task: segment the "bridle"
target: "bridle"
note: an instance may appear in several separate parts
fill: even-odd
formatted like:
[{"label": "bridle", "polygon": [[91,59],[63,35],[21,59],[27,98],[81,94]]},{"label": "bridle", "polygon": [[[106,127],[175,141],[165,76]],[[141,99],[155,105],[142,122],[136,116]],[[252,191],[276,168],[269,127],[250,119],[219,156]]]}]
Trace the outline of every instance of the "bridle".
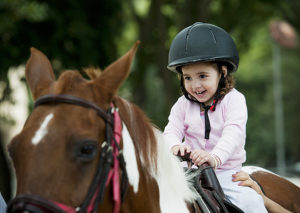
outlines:
[{"label": "bridle", "polygon": [[[76,105],[95,110],[100,117],[106,122],[106,130],[105,140],[101,146],[100,156],[97,170],[89,189],[88,193],[83,202],[79,207],[72,207],[58,202],[45,199],[37,195],[25,194],[17,196],[8,203],[7,210],[8,213],[28,212],[32,213],[92,213],[97,212],[99,206],[103,199],[106,186],[111,182],[113,189],[114,213],[119,213],[121,202],[124,198],[128,185],[128,179],[125,166],[126,165],[122,151],[119,145],[122,134],[121,130],[122,126],[118,110],[111,103],[111,107],[106,112],[96,104],[87,100],[75,96],[63,94],[48,94],[37,99],[34,106],[35,108],[41,105],[50,104],[60,104],[60,103]],[[120,168],[122,170],[121,187],[119,183],[120,177],[119,172]]]}]

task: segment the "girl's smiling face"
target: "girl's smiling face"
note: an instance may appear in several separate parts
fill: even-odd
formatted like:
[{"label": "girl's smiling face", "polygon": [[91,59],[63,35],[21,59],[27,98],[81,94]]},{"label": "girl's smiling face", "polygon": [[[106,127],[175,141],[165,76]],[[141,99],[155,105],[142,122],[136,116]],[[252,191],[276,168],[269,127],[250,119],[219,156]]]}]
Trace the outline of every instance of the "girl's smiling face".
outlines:
[{"label": "girl's smiling face", "polygon": [[[212,102],[217,91],[219,82],[222,74],[218,71],[218,67],[215,63],[202,62],[191,64],[182,67],[182,73],[184,81],[184,86],[187,92],[196,99],[200,102],[208,105],[212,104]],[[226,66],[222,66],[222,71],[226,77],[227,71]]]}]

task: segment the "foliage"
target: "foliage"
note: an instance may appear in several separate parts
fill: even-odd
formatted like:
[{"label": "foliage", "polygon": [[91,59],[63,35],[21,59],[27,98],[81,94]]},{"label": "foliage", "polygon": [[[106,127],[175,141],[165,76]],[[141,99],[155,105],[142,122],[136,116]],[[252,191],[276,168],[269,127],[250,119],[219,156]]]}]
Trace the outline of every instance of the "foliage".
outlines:
[{"label": "foliage", "polygon": [[[92,0],[83,0],[75,1],[67,0],[63,1],[57,0],[48,1],[42,0],[37,1],[33,0],[25,0],[21,1],[15,0],[6,0],[0,2],[0,34],[1,42],[0,53],[1,57],[0,66],[1,80],[6,81],[6,72],[10,66],[16,66],[28,60],[30,47],[35,47],[46,53],[48,57],[53,61],[54,68],[57,73],[65,68],[69,69],[90,66],[106,66],[118,56],[117,51],[117,47],[118,43],[117,36],[122,34],[124,18],[122,12],[122,4],[117,0],[106,0],[102,1]],[[10,90],[6,90],[2,95],[2,99],[7,96]]]}]

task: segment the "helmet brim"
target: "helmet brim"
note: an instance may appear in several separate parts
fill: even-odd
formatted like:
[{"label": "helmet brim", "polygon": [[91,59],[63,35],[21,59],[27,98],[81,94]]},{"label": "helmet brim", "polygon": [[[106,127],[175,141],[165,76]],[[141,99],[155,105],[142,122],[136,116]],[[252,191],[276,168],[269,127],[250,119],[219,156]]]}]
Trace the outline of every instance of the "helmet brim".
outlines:
[{"label": "helmet brim", "polygon": [[[230,60],[226,59],[227,58],[226,56],[218,57],[209,56],[205,56],[200,59],[196,56],[192,57],[188,57],[179,59],[171,62],[167,67],[170,71],[177,72],[178,72],[178,68],[186,65],[195,63],[200,62],[225,62],[230,64],[231,66],[229,69],[230,72],[234,72],[237,70],[237,66],[236,63],[235,63]],[[238,62],[238,59],[237,60]]]}]

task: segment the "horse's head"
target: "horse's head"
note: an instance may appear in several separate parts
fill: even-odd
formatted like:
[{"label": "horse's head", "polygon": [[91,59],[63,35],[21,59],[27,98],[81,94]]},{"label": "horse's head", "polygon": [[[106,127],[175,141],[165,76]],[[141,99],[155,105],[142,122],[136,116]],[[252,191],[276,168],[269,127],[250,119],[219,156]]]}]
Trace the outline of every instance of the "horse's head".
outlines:
[{"label": "horse's head", "polygon": [[[27,63],[26,70],[26,77],[35,101],[35,108],[27,120],[21,133],[15,137],[9,145],[9,151],[14,164],[17,180],[17,196],[8,204],[8,212],[63,212],[74,213],[76,207],[80,207],[80,212],[93,212],[97,209],[102,212],[116,212],[120,209],[124,212],[188,212],[186,202],[196,196],[191,190],[181,167],[171,154],[163,140],[161,132],[154,128],[142,111],[136,106],[121,98],[116,95],[120,86],[127,76],[138,44],[138,41],[124,56],[110,65],[99,75],[95,72],[86,72],[92,80],[86,80],[77,71],[64,71],[56,81],[50,62],[44,54],[35,49],[31,49],[31,56]],[[120,117],[116,111],[112,114],[110,109],[112,104],[119,108]],[[118,126],[123,126],[121,134]],[[111,134],[113,127],[116,134]],[[122,123],[116,121],[121,119]]]},{"label": "horse's head", "polygon": [[[15,168],[17,180],[17,194],[34,194],[55,201],[65,203],[73,207],[78,206],[83,202],[97,169],[101,144],[104,140],[105,136],[106,123],[108,118],[104,118],[120,86],[127,76],[138,44],[138,41],[125,55],[110,65],[100,75],[96,76],[90,72],[91,80],[86,80],[76,71],[66,71],[56,80],[49,60],[43,53],[36,49],[32,48],[30,57],[26,66],[26,78],[34,99],[43,102],[35,108],[30,116],[27,120],[22,131],[16,136],[13,139],[9,145],[9,152]],[[61,101],[57,101],[58,97],[63,94],[68,96],[66,100]],[[81,99],[75,103],[68,103],[73,97]],[[50,100],[44,99],[50,94],[52,95]],[[87,104],[88,106],[81,105]]]}]

